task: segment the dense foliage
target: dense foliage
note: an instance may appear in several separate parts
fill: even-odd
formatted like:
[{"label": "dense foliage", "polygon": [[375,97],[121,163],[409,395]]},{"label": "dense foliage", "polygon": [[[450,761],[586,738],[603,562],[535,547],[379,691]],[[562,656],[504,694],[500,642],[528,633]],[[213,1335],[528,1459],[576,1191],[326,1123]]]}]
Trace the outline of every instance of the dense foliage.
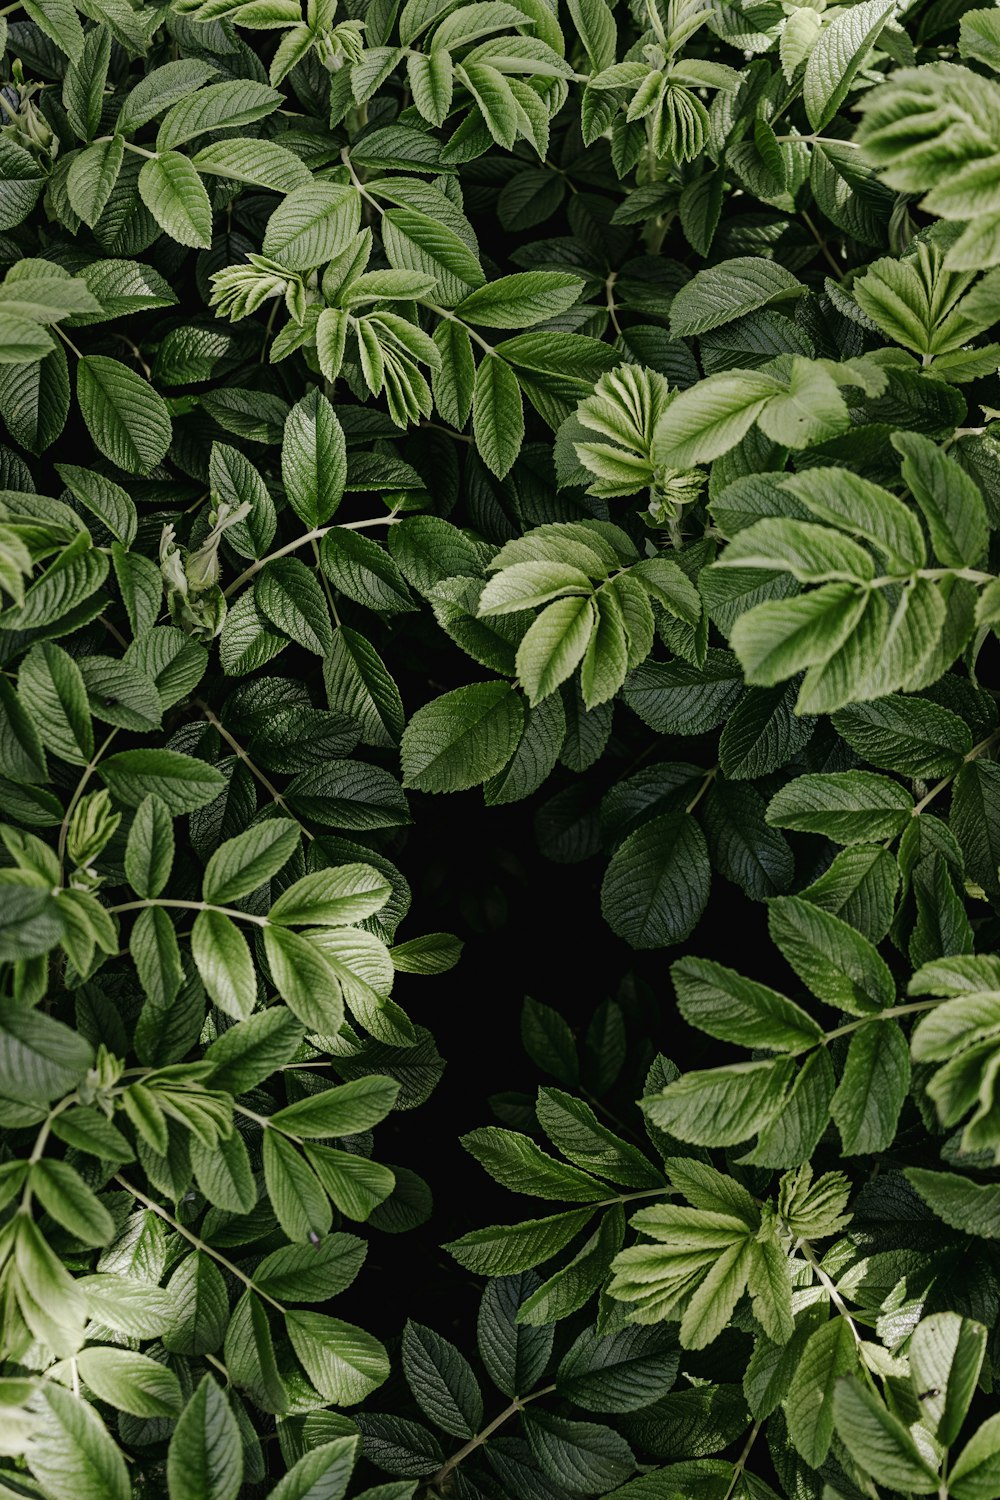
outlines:
[{"label": "dense foliage", "polygon": [[[564,1500],[613,1492],[624,1500],[992,1500],[1000,1495],[1000,1417],[991,1398],[1000,1351],[1000,957],[1000,686],[993,688],[1000,607],[1000,341],[1000,13],[949,0],[617,0],[17,0],[0,10],[0,799],[0,1492],[57,1499]],[[558,944],[667,950],[652,996],[629,978],[615,1000],[478,996],[476,1047],[519,1027],[540,1088],[497,1095],[463,1146],[521,1207],[448,1243],[454,1277],[480,1279],[478,1327],[428,1327],[414,1281],[405,1331],[388,1347],[364,1326],[383,1290],[363,1265],[371,1242],[408,1231],[432,1242],[449,1179],[384,1162],[378,1126],[428,1101],[460,1024],[446,1008],[428,1031],[424,996],[460,958],[461,941],[410,909],[408,827],[478,786],[494,818],[527,801],[553,883],[576,861],[600,865],[600,893]],[[698,921],[737,887],[769,945]]]}]

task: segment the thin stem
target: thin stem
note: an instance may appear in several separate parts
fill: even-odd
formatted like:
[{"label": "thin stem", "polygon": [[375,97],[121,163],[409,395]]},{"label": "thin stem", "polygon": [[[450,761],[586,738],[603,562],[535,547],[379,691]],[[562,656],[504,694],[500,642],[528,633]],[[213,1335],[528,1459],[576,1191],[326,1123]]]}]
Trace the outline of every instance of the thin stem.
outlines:
[{"label": "thin stem", "polygon": [[98,621],[118,643],[122,648],[127,649],[130,643],[122,634],[112,622],[103,615],[99,615]]},{"label": "thin stem", "polygon": [[249,771],[286,815],[298,824],[304,836],[310,841],[314,835],[295,817],[282,794],[256,765],[245,749],[225,727],[208,704],[202,698],[195,698],[193,702],[231,750],[247,767]]},{"label": "thin stem", "polygon": [[279,306],[279,301],[275,300],[272,304],[269,314],[264,333],[264,337],[258,362],[262,365],[267,361],[267,354],[268,340],[272,332]]},{"label": "thin stem", "polygon": [[629,1136],[640,1145],[643,1144],[638,1136],[626,1123],[622,1121],[596,1096],[582,1086],[580,1091],[583,1096],[596,1111],[601,1113],[623,1134]]},{"label": "thin stem", "polygon": [[441,317],[458,324],[466,331],[472,341],[476,343],[490,356],[495,356],[496,352],[493,346],[484,339],[452,311],[430,302],[423,303],[431,311]]},{"label": "thin stem", "polygon": [[808,134],[788,133],[774,136],[778,142],[785,142],[792,141],[813,144],[826,144],[845,147],[850,149],[861,150],[859,143],[853,141],[836,138],[831,138],[816,134]]},{"label": "thin stem", "polygon": [[226,1365],[214,1355],[210,1353],[206,1353],[204,1357],[208,1363],[212,1365],[224,1378],[227,1384],[231,1383],[228,1369]]},{"label": "thin stem", "polygon": [[245,1286],[283,1315],[286,1310],[285,1306],[265,1292],[242,1270],[195,1234],[172,1215],[161,1205],[134,1187],[120,1174],[116,1174],[115,1181],[150,1211],[155,1213],[198,1249],[224,1267]]},{"label": "thin stem", "polygon": [[706,772],[698,791],[687,805],[685,810],[688,814],[692,813],[708,790],[721,768],[717,765]]},{"label": "thin stem", "polygon": [[322,566],[319,545],[315,539],[312,544],[312,550],[316,568],[335,626],[339,628],[341,623],[333,593],[329,580]]},{"label": "thin stem", "polygon": [[610,319],[618,337],[623,337],[622,329],[617,316],[617,306],[612,292],[619,273],[613,270],[609,274],[605,284],[606,298],[606,304]]},{"label": "thin stem", "polygon": [[505,1409],[445,1462],[431,1477],[428,1483],[432,1486],[439,1487],[458,1466],[473,1452],[481,1446],[502,1426],[513,1416],[520,1412],[527,1405],[557,1390],[554,1383],[523,1397],[515,1397]]},{"label": "thin stem", "polygon": [[[948,774],[935,783],[914,806],[911,812],[911,817],[918,817],[953,781],[957,775],[957,771]],[[963,758],[963,765],[970,763],[992,748],[1000,739],[1000,727],[972,748]],[[894,842],[895,834],[883,842],[883,847],[887,848]]]},{"label": "thin stem", "polygon": [[158,152],[149,150],[125,139],[123,144],[127,150],[151,160],[157,160],[159,156]]},{"label": "thin stem", "polygon": [[731,1500],[734,1494],[762,1425],[762,1422],[756,1422],[751,1429],[746,1442],[734,1466],[732,1475],[723,1500]]},{"label": "thin stem", "polygon": [[377,199],[368,192],[362,180],[358,174],[350,157],[349,148],[344,147],[341,152],[341,159],[350,176],[352,184],[356,189],[364,201],[368,203],[381,217],[385,211]]},{"label": "thin stem", "polygon": [[808,1240],[803,1239],[798,1243],[803,1255],[827,1293],[837,1312],[846,1322],[858,1347],[863,1341],[848,1307],[832,1279],[820,1263]]},{"label": "thin stem", "polygon": [[[278,1128],[272,1126],[271,1119],[235,1102],[233,1106],[235,1111],[252,1120],[263,1129]],[[299,1138],[286,1131],[279,1132],[300,1145]]]},{"label": "thin stem", "polygon": [[828,1045],[832,1040],[851,1033],[872,1021],[885,1019],[932,1010],[941,1004],[942,1000],[938,998],[889,1008],[878,1011],[828,1032],[823,1037],[820,1045]]},{"label": "thin stem", "polygon": [[473,444],[474,440],[471,436],[458,432],[453,429],[442,424],[431,421],[423,421],[419,424],[422,429],[428,429],[442,432],[455,440],[469,444]]},{"label": "thin stem", "polygon": [[840,266],[832,254],[825,239],[807,212],[803,211],[801,215],[803,221],[815,240],[821,252],[833,271],[838,280],[842,280],[845,274],[844,268]]},{"label": "thin stem", "polygon": [[163,907],[199,911],[212,911],[263,927],[270,926],[268,918],[229,907],[216,905],[205,901],[161,898],[157,897],[138,900],[117,905],[107,909],[113,913],[118,913],[155,907]]},{"label": "thin stem", "polygon": [[315,528],[254,562],[230,584],[224,589],[224,594],[227,598],[258,573],[267,563],[284,556],[323,537],[331,531],[338,529],[361,530],[381,525],[395,525],[402,519],[393,512],[383,516],[367,518],[359,521],[334,523],[321,527]]},{"label": "thin stem", "polygon": [[55,331],[71,351],[78,359],[84,358],[81,352],[58,323],[53,325]]},{"label": "thin stem", "polygon": [[79,1102],[79,1095],[75,1092],[63,1098],[52,1108],[40,1127],[27,1164],[29,1169],[24,1186],[20,1203],[20,1212],[25,1213],[29,1212],[32,1198],[30,1183],[30,1169],[42,1159],[54,1119],[67,1109]]},{"label": "thin stem", "polygon": [[61,871],[63,864],[69,826],[73,814],[97,765],[118,731],[117,727],[112,729],[108,736],[96,751],[84,770],[71,797],[59,830],[57,852]]}]

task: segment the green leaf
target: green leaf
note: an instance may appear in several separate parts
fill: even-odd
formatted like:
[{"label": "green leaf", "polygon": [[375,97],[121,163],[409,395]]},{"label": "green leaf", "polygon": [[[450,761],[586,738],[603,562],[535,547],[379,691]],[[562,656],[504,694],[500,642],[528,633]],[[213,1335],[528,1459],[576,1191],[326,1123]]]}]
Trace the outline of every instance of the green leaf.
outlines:
[{"label": "green leaf", "polygon": [[684,957],[670,967],[681,1013],[690,1024],[721,1040],[749,1047],[765,1047],[775,1051],[796,1053],[805,1050],[819,1041],[823,1033],[817,1022],[798,1006],[775,991],[715,962]]},{"label": "green leaf", "polygon": [[[740,369],[711,375],[690,390],[680,392],[663,413],[654,429],[651,454],[654,465],[682,469],[720,457],[744,438],[772,398],[783,393],[784,387],[772,377],[756,371]],[[703,315],[710,318],[711,312],[707,307]]]},{"label": "green leaf", "polygon": [[643,1111],[652,1123],[675,1138],[696,1145],[733,1145],[746,1141],[769,1124],[781,1107],[784,1093],[794,1078],[794,1065],[789,1057],[771,1061],[753,1062],[685,1074],[669,1084],[661,1093],[646,1096],[642,1102]]},{"label": "green leaf", "polygon": [[873,1154],[887,1150],[895,1138],[900,1112],[909,1090],[910,1070],[907,1042],[900,1028],[893,1022],[872,1021],[855,1032],[851,1040],[841,1080],[830,1107],[832,1117],[840,1132],[844,1151],[846,1155]]},{"label": "green leaf", "polygon": [[542,610],[523,637],[517,651],[516,661],[518,676],[532,707],[555,691],[573,672],[583,659],[596,627],[595,609],[590,597],[572,597],[557,600]]},{"label": "green leaf", "polygon": [[155,158],[145,161],[139,174],[138,185],[142,200],[162,229],[177,243],[194,248],[209,249],[212,238],[212,213],[210,201],[198,173],[188,159],[176,151],[161,150]]},{"label": "green leaf", "polygon": [[280,871],[287,862],[298,845],[299,827],[289,819],[276,818],[267,820],[228,840],[215,851],[209,860],[203,879],[203,897],[213,905],[229,905],[250,894]]},{"label": "green leaf", "polygon": [[490,1127],[462,1136],[462,1144],[493,1177],[511,1190],[533,1196],[566,1201],[599,1201],[606,1196],[606,1187],[590,1175],[557,1160],[544,1152],[527,1136]]},{"label": "green leaf", "polygon": [[543,1474],[566,1494],[601,1494],[621,1483],[634,1472],[634,1458],[628,1442],[611,1428],[601,1424],[568,1420],[535,1410],[525,1421],[528,1442]]},{"label": "green leaf", "polygon": [[877,1475],[881,1483],[898,1490],[905,1489],[920,1494],[938,1490],[938,1476],[916,1444],[911,1434],[901,1421],[886,1408],[879,1398],[852,1376],[844,1376],[838,1381],[834,1396],[834,1412],[837,1431],[852,1457],[866,1473]]},{"label": "green leaf", "polygon": [[579,299],[584,283],[577,277],[560,272],[532,271],[498,278],[473,292],[457,306],[456,315],[465,321],[480,326],[508,329],[530,327],[566,312]]},{"label": "green leaf", "polygon": [[639,1410],[652,1404],[672,1385],[678,1367],[678,1356],[672,1340],[663,1330],[638,1327],[627,1327],[603,1337],[596,1327],[582,1332],[562,1359],[557,1370],[556,1382],[560,1394],[577,1406],[589,1411],[618,1413]]},{"label": "green leaf", "polygon": [[431,124],[440,127],[444,122],[451,104],[453,92],[453,67],[451,53],[441,50],[428,55],[412,51],[407,58],[407,75],[414,102],[421,115]]},{"label": "green leaf", "polygon": [[406,825],[410,820],[405,796],[396,780],[387,772],[378,767],[355,761],[326,762],[315,769],[299,773],[287,787],[287,799],[292,811],[328,827],[365,830]]},{"label": "green leaf", "polygon": [[363,743],[387,747],[398,743],[403,731],[404,711],[398,688],[374,647],[360,634],[342,625],[335,632],[333,646],[324,662],[324,675],[330,709],[341,710],[358,724]]},{"label": "green leaf", "polygon": [[1000,863],[1000,820],[997,815],[1000,808],[1000,766],[977,759],[963,766],[953,784],[950,824],[964,855],[967,875],[990,894],[998,890],[998,867]]},{"label": "green leaf", "polygon": [[29,1185],[45,1210],[69,1231],[72,1237],[86,1245],[107,1245],[114,1237],[115,1225],[108,1210],[73,1168],[63,1161],[43,1159],[35,1164],[29,1175]]},{"label": "green leaf", "polygon": [[275,1130],[269,1129],[264,1134],[263,1159],[265,1187],[276,1217],[286,1237],[294,1242],[311,1244],[329,1233],[332,1223],[332,1213],[327,1196],[316,1175],[294,1146]]},{"label": "green leaf", "polygon": [[932,778],[955,773],[972,747],[972,736],[966,724],[954,713],[932,701],[898,696],[890,696],[870,703],[851,705],[838,711],[832,718],[837,731],[862,758],[882,769],[899,772],[912,777]]},{"label": "green leaf", "polygon": [[145,1355],[125,1349],[103,1346],[92,1346],[80,1352],[76,1363],[83,1381],[102,1400],[131,1415],[146,1418],[179,1416],[182,1405],[181,1387],[176,1374],[166,1365]]},{"label": "green leaf", "polygon": [[227,1397],[210,1375],[206,1375],[184,1408],[170,1441],[167,1460],[167,1480],[171,1500],[236,1500],[242,1486],[243,1458],[239,1429]]},{"label": "green leaf", "polygon": [[751,689],[741,700],[726,722],[720,741],[720,767],[728,780],[751,780],[767,774],[788,762],[811,738],[814,727],[813,720],[793,713],[793,693],[787,688]]},{"label": "green leaf", "polygon": [[158,797],[172,816],[194,811],[209,803],[225,789],[225,779],[217,769],[184,753],[165,749],[138,749],[115,753],[100,762],[99,773],[115,799],[128,806],[137,807],[150,795]]},{"label": "green leaf", "polygon": [[281,104],[283,95],[259,82],[241,78],[212,84],[188,93],[171,107],[164,117],[156,138],[157,153],[164,153],[207,132],[223,128],[230,129],[257,121],[271,113]]},{"label": "green leaf", "polygon": [[323,539],[320,552],[321,567],[332,584],[343,594],[368,608],[391,612],[412,610],[415,605],[404,578],[392,557],[380,546],[369,538],[345,528],[334,527]]},{"label": "green leaf", "polygon": [[246,1146],[238,1132],[234,1131],[232,1135],[209,1146],[193,1138],[191,1145],[192,1164],[200,1190],[213,1206],[229,1213],[244,1214],[251,1213],[257,1204],[258,1191]]},{"label": "green leaf", "polygon": [[448,224],[415,207],[393,207],[386,211],[382,221],[384,250],[390,265],[398,270],[415,271],[431,276],[437,281],[439,298],[445,307],[453,307],[474,289],[483,285],[485,278],[473,248]]},{"label": "green leaf", "polygon": [[257,982],[252,955],[244,935],[230,917],[216,911],[200,911],[194,920],[191,936],[192,954],[200,977],[211,1000],[226,1013],[239,1019],[245,1019],[252,1011],[257,999]]},{"label": "green leaf", "polygon": [[399,1085],[391,1079],[377,1074],[360,1078],[307,1097],[276,1112],[271,1118],[278,1127],[302,1138],[320,1138],[355,1135],[371,1129],[389,1114],[399,1093]]},{"label": "green leaf", "polygon": [[692,932],[707,903],[710,883],[710,867],[704,838],[698,825],[689,814],[670,813],[653,819],[631,834],[616,850],[605,874],[601,892],[602,912],[614,931],[636,948],[664,947],[682,940]]},{"label": "green leaf", "polygon": [[666,662],[648,661],[630,674],[623,693],[624,701],[656,733],[686,735],[701,734],[725,722],[740,698],[741,681],[738,665],[730,653],[709,648],[700,667],[681,660]]},{"label": "green leaf", "polygon": [[166,805],[160,797],[151,793],[140,802],[130,828],[125,853],[125,870],[128,881],[139,898],[154,898],[161,894],[169,878],[174,858],[174,839],[172,817]]},{"label": "green leaf", "polygon": [[23,8],[28,16],[46,36],[50,37],[63,52],[74,62],[79,61],[83,54],[85,37],[76,9],[68,0],[37,0],[24,0]]},{"label": "green leaf", "polygon": [[403,1370],[413,1395],[424,1414],[439,1428],[458,1438],[469,1439],[482,1427],[484,1410],[480,1388],[470,1365],[455,1346],[429,1328],[408,1319],[403,1333],[402,1350]]},{"label": "green leaf", "polygon": [[649,1162],[645,1155],[599,1122],[593,1110],[582,1100],[551,1087],[539,1088],[535,1116],[551,1142],[572,1162],[594,1173],[631,1187],[647,1188],[660,1187],[663,1174]]},{"label": "green leaf", "polygon": [[121,362],[102,355],[86,355],[77,364],[77,394],[84,421],[98,449],[116,465],[130,473],[146,474],[160,462],[170,445],[172,428],[166,404],[147,382]]},{"label": "green leaf", "polygon": [[451,934],[435,933],[392,946],[390,953],[394,967],[397,971],[424,974],[436,974],[448,971],[456,965],[461,955],[463,942]]},{"label": "green leaf", "polygon": [[353,1283],[364,1261],[366,1250],[364,1243],[353,1235],[337,1233],[321,1239],[318,1243],[282,1247],[265,1256],[257,1269],[256,1279],[261,1288],[279,1301],[325,1301],[337,1295]]},{"label": "green leaf", "polygon": [[861,2],[838,13],[821,32],[807,63],[803,80],[803,97],[808,118],[813,130],[819,132],[828,124],[845,99],[856,75],[894,10],[893,0],[861,0]]},{"label": "green leaf", "polygon": [[93,1063],[94,1054],[91,1045],[79,1032],[35,1009],[25,1008],[12,1001],[0,1001],[0,1091],[8,1099],[27,1104],[44,1105],[71,1092],[81,1081]]},{"label": "green leaf", "polygon": [[284,194],[290,193],[310,182],[308,170],[296,154],[277,142],[254,138],[232,138],[213,142],[197,151],[191,161],[199,173],[215,176]]},{"label": "green leaf", "polygon": [[217,73],[216,67],[206,61],[190,58],[180,58],[153,69],[131,89],[122,105],[117,122],[118,130],[125,134],[132,134],[159,114],[194,92]]},{"label": "green leaf", "polygon": [[481,783],[502,770],[516,749],[525,719],[521,702],[508,683],[478,683],[448,693],[420,709],[409,722],[402,739],[401,752],[405,787],[435,792],[460,790]]},{"label": "green leaf", "polygon": [[362,921],[383,909],[391,894],[391,886],[373,867],[363,864],[348,864],[335,868],[315,871],[302,877],[284,890],[271,907],[268,916],[270,922],[285,926],[307,925],[337,927]]},{"label": "green leaf", "polygon": [[725,261],[699,272],[679,290],[670,307],[670,328],[672,337],[677,338],[704,333],[776,301],[799,296],[803,289],[798,279],[776,261],[747,256]]},{"label": "green leaf", "polygon": [[990,1239],[1000,1239],[1000,1187],[994,1184],[980,1184],[956,1174],[912,1167],[904,1169],[904,1175],[935,1215],[951,1227],[965,1234]]},{"label": "green leaf", "polygon": [[805,668],[821,664],[833,657],[850,637],[866,607],[865,596],[849,583],[829,583],[797,597],[763,602],[739,615],[731,634],[731,643],[749,683],[771,686],[786,680]]},{"label": "green leaf", "polygon": [[876,570],[870,555],[854,542],[825,527],[809,522],[783,518],[767,518],[740,531],[730,543],[718,563],[719,568],[761,569],[769,572],[785,570],[800,582],[811,583],[846,580],[864,583],[872,579]]},{"label": "green leaf", "polygon": [[531,1268],[549,1259],[568,1244],[591,1220],[593,1212],[589,1207],[508,1226],[492,1226],[470,1232],[444,1246],[464,1268],[479,1274],[493,1276],[508,1276]]},{"label": "green leaf", "polygon": [[340,982],[333,968],[315,944],[306,937],[276,925],[264,928],[265,946],[274,984],[289,1007],[305,1026],[323,1036],[334,1037],[340,1029],[343,1019],[343,996]]},{"label": "green leaf", "polygon": [[872,543],[885,557],[887,571],[894,574],[907,573],[923,566],[926,561],[926,549],[919,523],[911,511],[888,491],[845,469],[831,467],[817,470],[806,483],[800,474],[786,479],[782,486],[819,520]]},{"label": "green leaf", "polygon": [[809,1336],[792,1377],[784,1405],[790,1439],[798,1453],[813,1469],[823,1463],[829,1451],[835,1427],[834,1401],[839,1379],[857,1367],[858,1359],[856,1344],[849,1324],[845,1319],[835,1315]]},{"label": "green leaf", "polygon": [[313,180],[289,193],[271,215],[263,239],[263,254],[292,271],[306,271],[330,261],[345,248],[357,232],[360,221],[360,201],[354,188]]},{"label": "green leaf", "polygon": [[388,1379],[390,1367],[384,1347],[371,1335],[349,1323],[314,1312],[296,1310],[285,1313],[285,1323],[289,1339],[308,1376],[323,1397],[339,1406],[352,1406],[362,1401]]},{"label": "green leaf", "polygon": [[490,470],[499,478],[503,478],[511,468],[521,449],[525,433],[521,393],[517,378],[510,366],[499,356],[487,355],[480,362],[476,371],[472,402],[473,431],[479,454]]},{"label": "green leaf", "polygon": [[934,551],[942,564],[959,568],[975,566],[985,551],[988,539],[988,523],[986,509],[979,487],[952,457],[922,434],[910,432],[898,432],[893,435],[892,444],[903,457],[902,475],[927,522]]},{"label": "green leaf", "polygon": [[769,932],[787,960],[814,994],[826,1003],[847,1010],[856,1015],[864,1015],[892,1005],[897,990],[891,973],[875,947],[845,922],[799,897],[779,896],[770,903],[768,917]]},{"label": "green leaf", "polygon": [[463,429],[468,421],[473,401],[476,371],[470,335],[463,325],[454,320],[442,320],[434,331],[434,341],[441,355],[441,368],[432,372],[432,386],[435,404],[442,418],[457,430]]},{"label": "green leaf", "polygon": [[396,1177],[391,1169],[352,1153],[316,1145],[305,1147],[306,1155],[312,1168],[335,1207],[347,1217],[362,1222],[369,1219],[375,1210],[391,1196],[396,1186]]},{"label": "green leaf", "polygon": [[125,146],[122,137],[117,135],[89,146],[75,157],[67,174],[66,188],[72,210],[90,227],[97,225],[117,182],[124,158]]},{"label": "green leaf", "polygon": [[767,818],[771,825],[801,832],[821,834],[839,844],[850,845],[898,835],[907,825],[913,810],[912,797],[904,788],[886,778],[864,770],[801,775],[782,788],[769,802]]},{"label": "green leaf", "polygon": [[691,1297],[681,1322],[680,1337],[683,1347],[693,1349],[705,1348],[718,1337],[729,1322],[737,1302],[745,1290],[753,1256],[752,1244],[746,1235],[721,1249],[705,1277]]},{"label": "green leaf", "polygon": [[841,918],[871,941],[878,942],[886,935],[892,921],[899,882],[899,868],[895,859],[886,849],[876,845],[858,845],[840,851],[822,875],[801,893],[808,901]]},{"label": "green leaf", "polygon": [[45,1415],[31,1442],[31,1468],[37,1480],[55,1500],[129,1500],[131,1487],[123,1457],[100,1418],[92,1407],[54,1382],[44,1386]]},{"label": "green leaf", "polygon": [[847,404],[829,372],[807,358],[792,358],[787,392],[776,394],[762,411],[758,419],[761,431],[772,441],[794,449],[801,449],[833,438],[846,431],[851,424]]},{"label": "green leaf", "polygon": [[912,1385],[921,1404],[921,1420],[943,1446],[949,1447],[957,1440],[976,1389],[985,1354],[987,1330],[980,1324],[954,1313],[942,1312],[922,1318],[911,1338],[909,1350]]},{"label": "green leaf", "polygon": [[346,445],[343,431],[330,403],[321,392],[314,390],[294,407],[287,418],[282,446],[282,477],[289,502],[306,526],[317,527],[329,521],[339,505],[347,479]]},{"label": "green leaf", "polygon": [[86,689],[79,667],[71,656],[57,644],[47,642],[33,646],[22,661],[18,681],[18,692],[45,746],[70,764],[83,765],[90,761],[94,748],[93,728]]},{"label": "green leaf", "polygon": [[983,1422],[961,1451],[949,1473],[948,1482],[949,1493],[957,1500],[993,1500],[1000,1488],[1000,1421],[994,1416]]},{"label": "green leaf", "polygon": [[342,1500],[357,1458],[359,1438],[351,1436],[344,1436],[320,1445],[303,1455],[269,1493],[268,1500]]}]

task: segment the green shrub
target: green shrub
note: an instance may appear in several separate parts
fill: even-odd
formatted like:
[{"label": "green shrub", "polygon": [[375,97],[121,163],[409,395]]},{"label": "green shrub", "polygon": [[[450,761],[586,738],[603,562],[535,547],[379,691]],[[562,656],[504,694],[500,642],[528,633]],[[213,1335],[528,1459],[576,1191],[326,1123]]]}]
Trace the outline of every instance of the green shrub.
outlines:
[{"label": "green shrub", "polygon": [[[624,1500],[989,1500],[1000,1495],[1000,1415],[995,1414],[1000,1234],[1000,773],[994,630],[1000,618],[1000,387],[1000,12],[947,3],[631,0],[218,0],[17,0],[0,11],[0,798],[0,1491],[55,1500],[307,1500],[560,1500],[613,1492]],[[563,941],[675,952],[665,998],[627,978],[617,999],[574,1012],[527,1000],[519,1024],[541,1088],[494,1099],[496,1119],[462,1141],[490,1176],[533,1203],[449,1243],[456,1274],[487,1278],[463,1348],[425,1324],[415,1279],[405,1332],[389,1349],[363,1326],[381,1287],[363,1268],[369,1238],[409,1231],[433,1246],[447,1181],[383,1162],[376,1126],[432,1094],[444,1061],[396,974],[437,977],[459,962],[461,940],[409,913],[406,828],[439,816],[433,795],[480,789],[493,818],[526,801],[553,867],[596,860],[601,893]],[[773,955],[701,915],[753,901]],[[518,1019],[492,997],[480,1048]]]}]

